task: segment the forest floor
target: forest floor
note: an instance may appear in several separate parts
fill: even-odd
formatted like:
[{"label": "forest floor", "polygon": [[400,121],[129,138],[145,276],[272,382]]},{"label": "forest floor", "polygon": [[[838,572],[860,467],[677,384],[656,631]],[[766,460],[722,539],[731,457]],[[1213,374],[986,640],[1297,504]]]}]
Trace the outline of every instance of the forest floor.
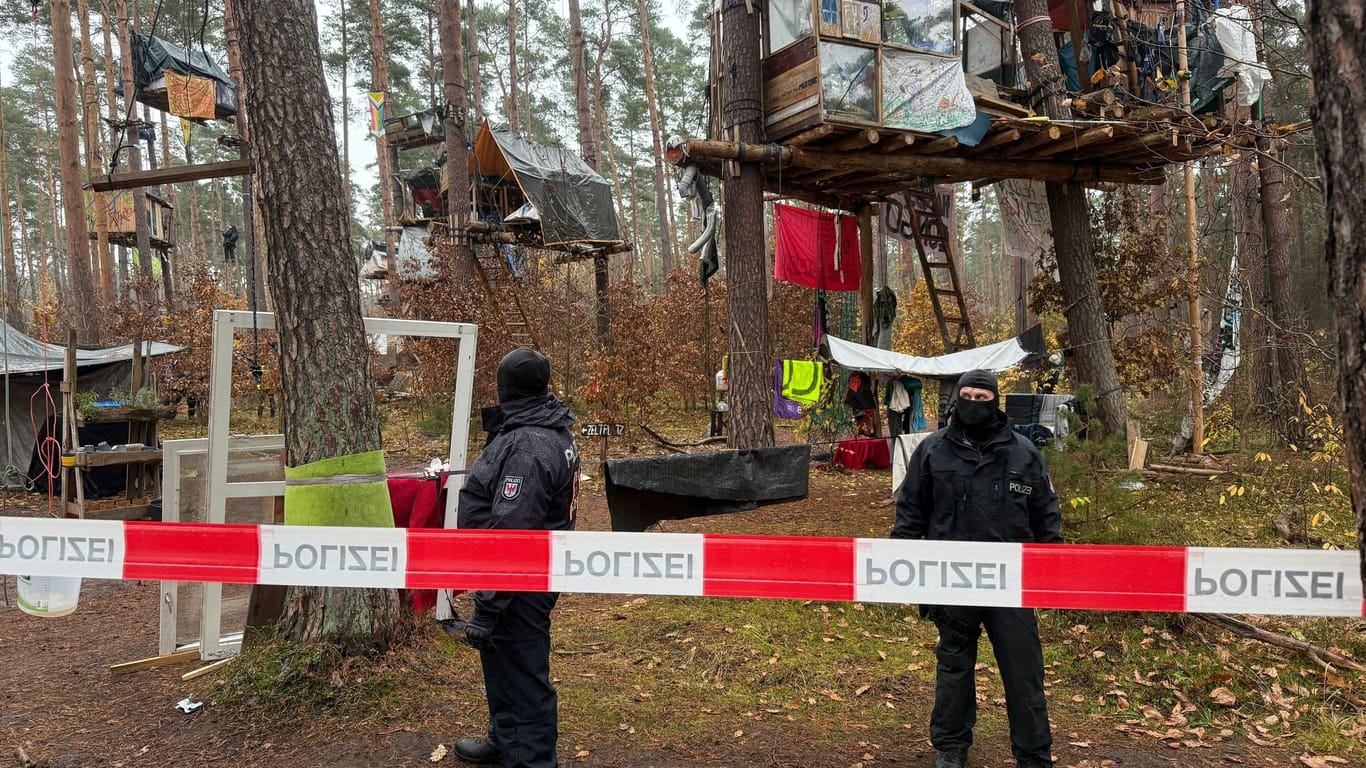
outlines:
[{"label": "forest floor", "polygon": [[[935,632],[907,605],[564,594],[555,613],[553,671],[560,694],[560,759],[565,766],[864,768],[933,765],[926,729],[933,696]],[[35,619],[15,608],[14,577],[6,577],[0,612],[0,766],[67,768],[90,766],[283,766],[339,768],[462,764],[449,752],[455,739],[487,728],[477,655],[428,622],[419,622],[409,641],[385,658],[330,668],[309,650],[285,645],[253,650],[216,672],[187,682],[180,676],[203,664],[197,660],[115,676],[109,667],[156,654],[159,586],[153,582],[85,581],[78,611],[68,618]],[[1366,766],[1366,676],[1232,636],[1189,615],[1042,611],[1041,623],[1057,764],[1076,768],[1193,766]],[[1063,467],[1060,486],[1069,540],[1131,540],[1265,546],[1266,512],[1246,496],[1277,494],[1271,462],[1234,475],[1244,494],[1201,478],[1149,479],[1122,501],[1107,480],[1084,483]],[[725,516],[665,522],[664,531],[884,537],[892,524],[889,470],[852,472],[815,464],[808,499]],[[978,672],[980,713],[971,765],[1012,766],[998,669],[984,640]],[[1259,625],[1366,659],[1366,621],[1272,618]],[[583,487],[580,529],[610,528],[600,471]],[[6,514],[46,514],[38,495],[7,494]],[[1208,529],[1178,518],[1192,510],[1220,510]],[[190,694],[209,703],[195,714],[181,714],[174,705]]]}]

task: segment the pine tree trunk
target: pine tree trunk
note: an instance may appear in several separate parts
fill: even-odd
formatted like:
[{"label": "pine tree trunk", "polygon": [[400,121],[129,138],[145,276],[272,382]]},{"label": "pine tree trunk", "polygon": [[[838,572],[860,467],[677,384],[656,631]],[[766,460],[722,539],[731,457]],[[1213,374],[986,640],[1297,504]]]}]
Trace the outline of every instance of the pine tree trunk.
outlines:
[{"label": "pine tree trunk", "polygon": [[[668,166],[664,162],[660,120],[655,88],[654,75],[647,8],[647,0],[637,0],[644,62],[645,92],[650,117],[655,179],[655,190],[662,273],[666,277],[674,269],[673,248],[671,237],[666,175]],[[754,98],[758,99],[758,90],[756,86]]]},{"label": "pine tree trunk", "polygon": [[[82,119],[84,128],[86,164],[91,174],[100,172],[104,164],[99,129],[100,110],[95,81],[94,54],[90,32],[88,0],[78,0],[78,16],[81,38],[81,57],[83,77]],[[97,192],[93,194],[94,216],[96,231],[94,267],[100,296],[106,304],[113,304],[112,264],[108,235],[107,193]]]},{"label": "pine tree trunk", "polygon": [[58,119],[59,154],[67,254],[67,264],[71,290],[70,303],[66,307],[69,324],[76,330],[79,339],[91,342],[98,341],[96,292],[91,267],[88,230],[85,215],[82,170],[79,145],[81,133],[73,68],[75,64],[72,37],[70,0],[53,0],[50,16],[54,58],[55,100]]},{"label": "pine tree trunk", "polygon": [[[153,280],[147,198],[144,188],[139,187],[132,190],[135,236],[138,252],[138,280],[130,281],[140,286],[135,291],[137,301],[144,310],[149,309],[155,298],[155,284]],[[118,0],[118,30],[120,46],[120,73],[124,88],[124,104],[123,115],[134,116],[135,93],[132,50],[129,32],[129,14],[127,0]],[[137,124],[127,127],[124,139],[129,171],[142,171],[142,156]]]},{"label": "pine tree trunk", "polygon": [[1357,542],[1361,557],[1361,577],[1366,583],[1366,284],[1360,266],[1366,263],[1366,242],[1356,231],[1366,218],[1366,190],[1359,173],[1361,159],[1366,156],[1366,139],[1360,129],[1360,116],[1366,108],[1366,74],[1362,68],[1360,52],[1366,44],[1366,3],[1361,0],[1340,0],[1336,2],[1315,2],[1308,5],[1309,54],[1314,85],[1313,119],[1318,161],[1325,197],[1327,227],[1326,258],[1329,270],[1330,299],[1334,304],[1338,338],[1338,392],[1342,407],[1342,425],[1354,507],[1357,515]]},{"label": "pine tree trunk", "polygon": [[1272,139],[1263,139],[1257,142],[1263,156],[1259,164],[1263,208],[1262,213],[1268,269],[1270,304],[1270,320],[1275,359],[1276,383],[1272,389],[1274,408],[1274,422],[1283,438],[1293,444],[1303,444],[1307,431],[1300,409],[1300,397],[1308,397],[1308,385],[1305,377],[1303,357],[1293,336],[1297,324],[1293,307],[1293,276],[1291,270],[1289,245],[1290,235],[1287,199],[1289,191],[1285,183],[1286,172]]},{"label": "pine tree trunk", "polygon": [[[1076,376],[1079,382],[1092,385],[1096,391],[1098,416],[1106,434],[1123,434],[1127,419],[1127,410],[1122,387],[1117,372],[1095,266],[1095,243],[1090,227],[1090,211],[1084,186],[1074,182],[1046,184],[1055,249]],[[1071,116],[1064,102],[1058,56],[1048,24],[1032,24],[1020,32],[1020,44],[1030,82],[1035,85],[1046,82],[1043,112],[1052,118],[1067,118]],[[1046,17],[1048,12],[1046,0],[1018,0],[1014,7],[1017,24],[1036,17]]]},{"label": "pine tree trunk", "polygon": [[[394,229],[399,213],[390,192],[391,180],[396,177],[397,169],[393,164],[394,157],[391,153],[381,125],[381,134],[377,141],[377,161],[379,172],[379,188],[385,237],[387,284],[391,315],[397,316],[400,311],[399,278],[397,262],[397,238]],[[385,93],[386,118],[390,116],[387,111],[394,108],[388,93],[387,64],[380,0],[369,0],[369,7],[371,27],[372,91]]]},{"label": "pine tree trunk", "polygon": [[509,128],[515,133],[520,131],[519,108],[519,77],[517,49],[517,13],[516,0],[508,0],[507,26],[508,34],[509,89],[508,100],[505,106]]},{"label": "pine tree trunk", "polygon": [[468,238],[462,234],[471,218],[470,179],[468,173],[468,142],[466,118],[464,58],[460,0],[440,0],[439,28],[445,103],[445,145],[447,157],[446,166],[451,172],[447,174],[450,227],[455,236],[454,266],[457,274],[472,275],[474,270],[472,250]]},{"label": "pine tree trunk", "polygon": [[9,183],[6,165],[7,148],[3,110],[0,108],[0,250],[3,254],[5,308],[3,318],[10,325],[19,328],[27,326],[22,321],[23,314],[20,301],[19,278],[16,262],[10,208]]},{"label": "pine tree trunk", "polygon": [[[622,185],[616,157],[614,153],[610,127],[611,117],[605,114],[602,98],[602,63],[611,41],[612,20],[611,15],[611,4],[607,3],[604,8],[604,33],[597,50],[593,73],[593,109],[598,118],[595,122],[595,131],[600,133],[602,151],[610,167],[617,215],[619,223],[625,222],[626,210],[623,202]],[[636,256],[633,250],[624,260],[620,273],[624,279],[634,282],[634,271],[633,267]]]},{"label": "pine tree trunk", "polygon": [[[738,176],[727,177],[723,189],[724,231],[727,293],[729,306],[730,412],[728,447],[741,449],[773,446],[774,440],[772,421],[772,359],[769,347],[768,304],[766,294],[765,226],[762,193],[762,167],[755,163],[740,163]],[[726,138],[740,143],[755,144],[762,142],[761,112],[748,105],[759,104],[761,78],[759,40],[760,14],[757,7],[749,11],[744,3],[729,3],[722,12],[728,82],[723,85],[723,131]]]},{"label": "pine tree trunk", "polygon": [[[381,448],[378,416],[371,390],[368,344],[361,320],[358,266],[349,246],[349,215],[344,205],[331,101],[324,80],[313,0],[238,0],[234,5],[247,88],[251,93],[272,95],[253,102],[253,129],[264,238],[270,253],[291,255],[277,261],[269,272],[270,290],[277,315],[286,460],[292,466]],[[351,653],[388,646],[395,637],[403,607],[394,589],[290,588],[283,623],[287,637],[335,642]]]},{"label": "pine tree trunk", "polygon": [[[232,268],[232,274],[242,274],[244,269],[248,287],[245,293],[252,311],[267,307],[267,273],[266,262],[267,250],[258,248],[255,184],[255,174],[245,174],[241,179],[242,250]],[[225,12],[225,35],[230,77],[238,89],[238,111],[234,118],[234,125],[240,140],[239,157],[246,157],[250,155],[249,93],[244,78],[238,31],[233,10],[236,0],[224,0]],[[214,230],[214,245],[220,245],[217,238],[226,227],[223,213],[220,181],[215,181],[218,196],[218,220]],[[233,293],[239,293],[234,279]]]},{"label": "pine tree trunk", "polygon": [[[569,0],[570,51],[571,65],[576,98],[577,124],[581,156],[589,167],[599,171],[598,149],[594,134],[586,67],[584,40],[579,0]],[[596,329],[598,341],[605,346],[610,345],[610,303],[608,293],[610,279],[608,256],[600,255],[593,259],[596,306]]]},{"label": "pine tree trunk", "polygon": [[466,68],[470,89],[469,93],[472,101],[474,124],[476,130],[484,120],[482,77],[478,29],[478,12],[473,0],[467,0],[466,9],[467,22],[463,25],[467,31],[469,44],[466,48],[468,56],[468,64]]}]

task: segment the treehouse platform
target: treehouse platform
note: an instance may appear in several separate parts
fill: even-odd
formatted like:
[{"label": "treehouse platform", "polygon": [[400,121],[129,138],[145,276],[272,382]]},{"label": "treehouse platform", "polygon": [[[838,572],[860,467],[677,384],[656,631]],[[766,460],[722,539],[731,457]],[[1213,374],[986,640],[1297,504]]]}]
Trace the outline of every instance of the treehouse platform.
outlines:
[{"label": "treehouse platform", "polygon": [[[1110,5],[1114,12],[1092,12],[1089,4],[1049,0],[1050,20],[1062,71],[1051,83],[1026,83],[1010,5],[949,0],[771,0],[766,22],[762,110],[765,144],[742,145],[727,140],[724,76],[714,78],[711,139],[672,138],[667,151],[670,162],[718,174],[724,161],[757,162],[765,169],[765,189],[775,195],[848,210],[927,184],[1025,179],[1098,185],[1162,183],[1166,167],[1247,146],[1277,130],[1234,120],[1234,109],[1254,102],[1260,73],[1246,8],[1236,5],[1211,13],[1198,11],[1186,18],[1190,56],[1191,104],[1183,109],[1177,94],[1177,44],[1171,29],[1178,17],[1172,3],[1144,2],[1136,9],[1119,0]],[[1041,113],[1044,98],[1063,97],[1068,114],[1051,117]],[[1081,40],[1096,55],[1078,60],[1071,52]],[[713,74],[728,71],[714,58]]]}]

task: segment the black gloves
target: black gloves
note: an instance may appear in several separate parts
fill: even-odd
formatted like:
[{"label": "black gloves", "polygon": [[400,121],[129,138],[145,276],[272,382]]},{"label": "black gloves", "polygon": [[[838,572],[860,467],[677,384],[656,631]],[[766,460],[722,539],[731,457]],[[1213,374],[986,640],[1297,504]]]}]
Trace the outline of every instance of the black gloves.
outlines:
[{"label": "black gloves", "polygon": [[491,617],[483,615],[476,611],[464,627],[464,640],[471,646],[481,651],[495,649],[492,639],[493,630],[496,620]]}]

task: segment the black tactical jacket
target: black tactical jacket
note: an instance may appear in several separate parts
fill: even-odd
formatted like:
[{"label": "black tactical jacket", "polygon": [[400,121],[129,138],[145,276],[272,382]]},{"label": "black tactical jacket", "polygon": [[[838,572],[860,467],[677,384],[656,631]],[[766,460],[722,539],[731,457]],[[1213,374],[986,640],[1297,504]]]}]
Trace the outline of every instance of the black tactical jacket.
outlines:
[{"label": "black tactical jacket", "polygon": [[895,523],[891,538],[971,541],[1061,543],[1059,506],[1040,452],[1030,441],[1006,425],[1005,414],[998,412],[998,432],[975,446],[957,425],[951,424],[925,439],[914,451],[897,499]]},{"label": "black tactical jacket", "polygon": [[[575,419],[565,405],[551,395],[507,402],[499,406],[501,421],[491,433],[486,447],[471,467],[459,496],[457,527],[479,529],[568,530],[574,528],[579,470],[579,458],[576,442],[570,429]],[[492,616],[501,613],[515,593],[481,591],[476,593],[476,612]]]}]

